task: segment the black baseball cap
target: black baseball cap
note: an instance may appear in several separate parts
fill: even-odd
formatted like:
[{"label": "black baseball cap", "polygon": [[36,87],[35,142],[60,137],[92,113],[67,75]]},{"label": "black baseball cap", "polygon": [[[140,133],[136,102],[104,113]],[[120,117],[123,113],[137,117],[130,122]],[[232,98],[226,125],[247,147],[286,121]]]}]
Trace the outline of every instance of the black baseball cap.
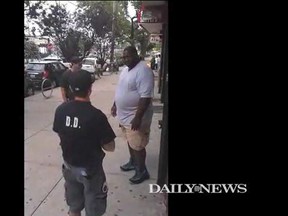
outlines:
[{"label": "black baseball cap", "polygon": [[69,80],[70,86],[73,92],[80,92],[88,90],[92,84],[95,80],[94,80],[89,72],[84,70],[80,70],[80,71],[70,73],[69,78]]}]

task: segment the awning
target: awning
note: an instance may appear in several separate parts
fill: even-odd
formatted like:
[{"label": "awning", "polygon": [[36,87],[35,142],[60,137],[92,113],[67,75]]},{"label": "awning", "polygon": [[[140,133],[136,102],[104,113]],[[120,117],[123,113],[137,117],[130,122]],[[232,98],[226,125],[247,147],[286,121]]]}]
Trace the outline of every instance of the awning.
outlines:
[{"label": "awning", "polygon": [[167,5],[168,5],[167,1],[143,1],[141,7],[140,11],[138,11],[138,20],[139,24],[151,34],[162,34],[162,28],[164,23],[167,23]]}]

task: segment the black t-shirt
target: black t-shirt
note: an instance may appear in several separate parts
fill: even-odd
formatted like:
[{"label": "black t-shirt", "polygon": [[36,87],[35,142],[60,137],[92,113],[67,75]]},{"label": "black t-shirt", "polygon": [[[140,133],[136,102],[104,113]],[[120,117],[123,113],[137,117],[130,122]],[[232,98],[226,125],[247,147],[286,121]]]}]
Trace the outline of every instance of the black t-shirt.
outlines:
[{"label": "black t-shirt", "polygon": [[101,146],[114,140],[116,136],[105,115],[102,111],[92,106],[91,102],[74,101],[69,101],[62,104],[56,109],[53,126],[53,130],[58,133],[63,154],[64,160],[73,166],[89,168],[94,167],[102,163],[105,154]]},{"label": "black t-shirt", "polygon": [[70,89],[69,84],[69,77],[70,73],[71,73],[73,72],[69,69],[67,70],[63,73],[62,78],[60,83],[60,87],[64,88],[65,89],[66,97],[67,99],[72,100],[74,99],[74,97],[73,93]]}]

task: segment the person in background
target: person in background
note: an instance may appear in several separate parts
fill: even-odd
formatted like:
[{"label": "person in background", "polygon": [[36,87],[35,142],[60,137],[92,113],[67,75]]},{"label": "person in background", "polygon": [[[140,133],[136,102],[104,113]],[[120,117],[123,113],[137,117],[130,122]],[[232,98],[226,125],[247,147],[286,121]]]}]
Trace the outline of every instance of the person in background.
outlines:
[{"label": "person in background", "polygon": [[96,75],[97,75],[100,80],[101,78],[101,65],[99,60],[96,60],[96,62],[94,66]]},{"label": "person in background", "polygon": [[155,58],[154,55],[151,59],[150,64],[151,69],[154,70],[155,70]]},{"label": "person in background", "polygon": [[157,63],[157,68],[156,66],[157,73],[159,71],[161,64],[160,58],[160,54],[158,55],[157,55],[155,60]]},{"label": "person in background", "polygon": [[70,68],[65,71],[62,76],[61,83],[60,81],[60,86],[62,98],[64,102],[75,99],[74,98],[74,96],[70,88],[69,87],[69,77],[71,73],[77,72],[81,70],[82,66],[82,59],[78,57],[72,57],[70,62],[71,62]]}]

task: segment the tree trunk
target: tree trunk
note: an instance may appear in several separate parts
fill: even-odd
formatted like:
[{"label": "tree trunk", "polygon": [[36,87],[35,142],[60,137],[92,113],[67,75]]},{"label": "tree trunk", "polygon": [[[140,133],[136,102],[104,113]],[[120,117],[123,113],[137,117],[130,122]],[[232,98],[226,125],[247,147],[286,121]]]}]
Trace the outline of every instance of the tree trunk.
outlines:
[{"label": "tree trunk", "polygon": [[113,12],[112,27],[112,32],[111,43],[112,41],[111,48],[110,59],[110,63],[114,62],[114,56],[115,40],[115,24],[118,6],[118,3],[115,1],[113,1]]}]

